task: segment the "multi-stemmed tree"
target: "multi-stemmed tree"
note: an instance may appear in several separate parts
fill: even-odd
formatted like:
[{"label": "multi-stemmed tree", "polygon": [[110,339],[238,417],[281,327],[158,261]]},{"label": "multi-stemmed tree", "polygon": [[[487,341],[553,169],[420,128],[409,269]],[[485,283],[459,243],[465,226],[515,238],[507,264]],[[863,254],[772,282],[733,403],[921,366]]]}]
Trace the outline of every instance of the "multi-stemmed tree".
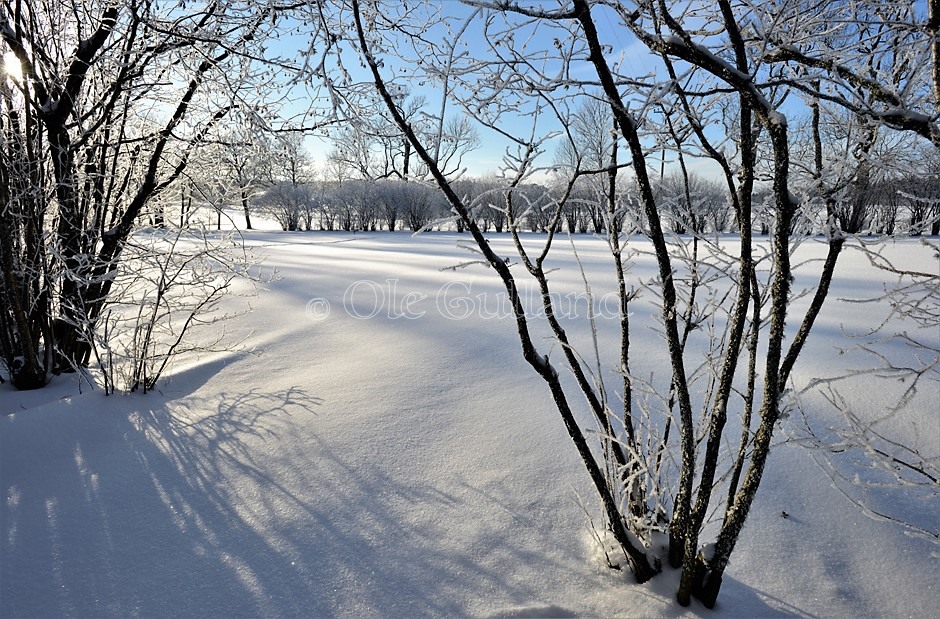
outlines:
[{"label": "multi-stemmed tree", "polygon": [[[552,5],[473,0],[462,10],[431,12],[414,7],[352,0],[316,8],[331,40],[356,47],[378,96],[507,290],[524,358],[545,382],[600,497],[608,527],[638,580],[650,579],[658,569],[651,545],[656,529],[668,532],[668,563],[682,571],[677,597],[684,606],[694,594],[710,607],[717,599],[723,574],[760,485],[777,423],[785,408],[787,383],[826,299],[852,214],[833,203],[826,222],[829,247],[807,309],[793,313],[791,253],[804,228],[796,216],[807,204],[826,200],[824,183],[801,198],[793,190],[790,118],[821,107],[847,115],[868,129],[847,162],[856,166],[851,180],[858,189],[868,186],[874,131],[906,131],[940,145],[937,104],[940,83],[937,3],[926,16],[908,3],[841,2],[690,5],[657,0],[631,3],[564,1]],[[617,357],[605,362],[577,349],[554,312],[549,259],[569,201],[580,178],[597,175],[605,180],[601,203],[621,307]],[[412,83],[432,79],[441,83],[442,108],[457,101],[476,120],[513,143],[506,156],[505,216],[516,247],[518,267],[492,249],[474,218],[476,205],[464,199],[437,164],[433,148],[400,109],[397,95]],[[684,167],[687,157],[708,157],[719,172],[739,235],[733,252],[693,231],[691,242],[669,236],[653,177],[666,150]],[[536,170],[548,139],[560,133],[575,153],[582,152],[568,113],[586,98],[603,101],[610,113],[614,138],[603,162],[574,159],[549,208],[545,241],[535,249],[518,236],[529,209],[519,189]],[[650,379],[637,370],[629,348],[636,325],[629,308],[638,282],[628,281],[628,235],[634,228],[650,241],[660,276],[643,286],[658,297],[667,376]],[[531,278],[542,292],[543,316],[557,343],[560,363],[539,347],[518,291],[523,278]],[[768,243],[755,243],[753,231],[762,190],[769,208]],[[593,446],[576,413],[581,398],[600,428],[601,440]],[[701,542],[707,515],[715,509],[722,515],[712,544]],[[641,61],[617,54],[614,45],[646,48]],[[350,82],[326,80],[327,86],[352,101]],[[624,219],[625,192],[641,216]],[[611,389],[602,368],[614,366],[619,389]],[[618,23],[617,35],[600,34],[599,21]],[[825,172],[818,156],[809,171],[820,180]],[[670,459],[677,461],[675,474],[662,477]],[[448,33],[447,43],[438,45],[432,33]]]},{"label": "multi-stemmed tree", "polygon": [[39,2],[4,2],[0,8],[0,49],[18,70],[2,78],[0,124],[4,144],[0,177],[0,208],[3,212],[0,259],[0,351],[14,386],[30,389],[44,385],[50,373],[84,365],[89,361],[94,330],[107,303],[126,242],[157,197],[175,184],[193,155],[232,111],[246,107],[256,91],[249,82],[266,76],[241,69],[261,56],[260,42],[277,26],[276,13],[251,3],[191,4],[149,2]]}]

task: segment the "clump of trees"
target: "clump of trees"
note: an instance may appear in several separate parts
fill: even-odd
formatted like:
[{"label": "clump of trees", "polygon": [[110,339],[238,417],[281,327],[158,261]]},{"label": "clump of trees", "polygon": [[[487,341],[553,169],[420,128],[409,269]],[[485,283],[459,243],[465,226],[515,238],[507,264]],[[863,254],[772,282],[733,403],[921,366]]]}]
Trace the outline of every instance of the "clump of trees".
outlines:
[{"label": "clump of trees", "polygon": [[161,209],[178,188],[193,157],[215,138],[228,117],[251,108],[251,97],[264,90],[265,76],[246,70],[262,52],[258,43],[277,27],[276,14],[249,4],[213,4],[193,6],[148,2],[15,2],[0,6],[0,35],[7,71],[0,81],[0,222],[0,357],[15,388],[28,389],[44,386],[51,374],[88,366],[109,306],[118,291],[119,266],[141,222],[162,226],[171,224]]}]

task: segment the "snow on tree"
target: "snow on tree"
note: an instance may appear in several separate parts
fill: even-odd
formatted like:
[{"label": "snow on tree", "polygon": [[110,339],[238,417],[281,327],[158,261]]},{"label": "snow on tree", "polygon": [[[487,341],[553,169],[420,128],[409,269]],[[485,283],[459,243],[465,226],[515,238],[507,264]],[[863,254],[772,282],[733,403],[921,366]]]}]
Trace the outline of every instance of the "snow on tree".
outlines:
[{"label": "snow on tree", "polygon": [[[724,572],[760,486],[776,428],[789,403],[788,380],[824,304],[847,233],[859,226],[861,210],[830,210],[826,223],[829,249],[806,307],[794,313],[791,253],[802,238],[804,201],[826,201],[822,183],[801,199],[794,189],[791,117],[810,107],[850,118],[864,128],[844,162],[852,168],[848,199],[859,198],[872,181],[874,135],[883,131],[904,131],[939,145],[936,56],[936,6],[928,19],[908,3],[850,2],[690,5],[667,2],[610,3],[574,0],[553,5],[474,1],[463,11],[447,12],[352,0],[318,9],[332,40],[357,49],[375,90],[345,79],[325,80],[350,117],[357,113],[355,91],[379,97],[492,269],[505,285],[525,360],[544,381],[599,496],[609,530],[639,582],[655,576],[661,559],[682,570],[677,599],[686,606],[694,594],[710,607],[716,603]],[[600,201],[620,303],[620,343],[614,359],[602,357],[597,340],[578,346],[558,319],[553,303],[551,255],[579,179],[595,175],[604,181]],[[404,116],[397,93],[407,91],[413,80],[440,83],[441,110],[456,103],[478,123],[510,140],[503,166],[506,222],[515,242],[516,256],[501,256],[493,250],[476,221],[477,204],[466,199],[438,165],[435,146]],[[689,157],[706,157],[719,169],[724,195],[735,216],[737,242],[731,245],[703,236],[704,226],[690,220],[691,240],[673,237],[664,227],[664,206],[653,175],[656,152],[673,152],[683,170]],[[559,125],[573,147],[550,205],[539,205],[547,234],[538,248],[520,237],[533,205],[520,189],[540,167],[540,156]],[[637,293],[656,295],[661,309],[652,326],[662,333],[668,376],[644,376],[630,352],[631,332],[645,326],[629,309]],[[607,106],[614,136],[600,161],[584,161],[570,121],[587,100]],[[660,277],[651,282],[630,281],[630,235],[644,234],[653,245]],[[518,293],[522,281],[533,281],[541,293],[543,325],[527,313]],[[649,66],[640,72],[611,46],[628,42],[646,47]],[[766,202],[769,246],[753,242],[753,228]],[[710,512],[721,514],[713,542],[700,540]],[[534,329],[548,329],[556,345],[546,350],[532,334]],[[660,530],[668,533],[668,550],[661,558],[653,546]],[[469,51],[470,30],[482,34],[489,47]],[[578,422],[581,405],[592,414],[598,433]],[[688,173],[681,184],[686,210],[694,203]],[[599,21],[616,22],[619,40],[599,31]],[[726,110],[723,135],[713,129],[715,110]],[[817,160],[810,173],[820,180],[825,172]],[[624,194],[641,216],[628,217]]]},{"label": "snow on tree", "polygon": [[13,384],[22,389],[42,387],[50,374],[88,365],[96,332],[114,289],[115,275],[130,238],[142,220],[165,223],[163,198],[175,191],[194,153],[207,143],[229,114],[245,106],[271,76],[247,69],[263,52],[258,43],[278,28],[276,14],[251,3],[188,7],[156,3],[65,2],[54,6],[43,3],[4,3],[0,9],[0,40],[6,58],[15,60],[20,72],[2,78],[0,122],[4,144],[0,177],[3,217],[0,298],[0,351]]}]

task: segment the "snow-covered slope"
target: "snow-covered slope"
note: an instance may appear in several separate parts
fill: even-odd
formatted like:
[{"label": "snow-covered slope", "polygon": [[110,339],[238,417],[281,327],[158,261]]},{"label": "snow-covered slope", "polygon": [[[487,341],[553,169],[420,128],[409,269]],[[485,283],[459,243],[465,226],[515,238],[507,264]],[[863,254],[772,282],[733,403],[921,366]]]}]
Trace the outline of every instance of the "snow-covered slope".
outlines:
[{"label": "snow-covered slope", "polygon": [[[106,396],[62,375],[46,390],[22,394],[0,385],[0,613],[1,617],[510,616],[929,616],[940,601],[936,545],[907,536],[894,525],[865,518],[834,489],[803,446],[779,445],[713,612],[696,603],[684,610],[674,603],[675,574],[664,574],[643,587],[604,566],[593,544],[583,504],[597,517],[588,481],[544,386],[522,361],[511,320],[502,317],[495,276],[483,267],[443,270],[472,258],[453,235],[254,233],[247,238],[280,274],[228,328],[244,339],[245,351],[183,360],[157,393]],[[837,371],[839,326],[850,320],[853,308],[830,312],[794,378],[798,382]],[[926,446],[940,451],[940,394],[935,383],[923,390],[911,411]],[[602,295],[603,241],[582,238],[578,252]],[[847,296],[868,277],[859,269],[835,295]],[[854,390],[859,402],[874,402],[881,392],[872,385]],[[659,342],[652,332],[638,339],[637,358]],[[579,279],[559,273],[560,287],[578,291]],[[912,504],[911,511],[937,508],[937,501]],[[645,277],[653,267],[640,265],[630,276]],[[805,408],[823,407],[808,395]],[[904,252],[922,251],[914,242]]]}]

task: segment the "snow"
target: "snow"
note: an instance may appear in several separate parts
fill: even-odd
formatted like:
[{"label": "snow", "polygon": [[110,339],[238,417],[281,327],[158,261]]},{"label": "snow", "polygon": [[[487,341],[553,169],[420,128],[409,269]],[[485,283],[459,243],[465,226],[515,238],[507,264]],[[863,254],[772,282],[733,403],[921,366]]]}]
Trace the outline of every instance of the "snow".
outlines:
[{"label": "snow", "polygon": [[785,115],[777,111],[773,110],[767,113],[768,122],[773,125],[780,127],[787,127],[787,119]]},{"label": "snow", "polygon": [[[477,266],[443,271],[468,259],[457,234],[247,232],[246,239],[279,275],[228,328],[248,347],[243,351],[182,359],[156,393],[106,396],[69,376],[58,376],[46,390],[21,393],[0,384],[0,617],[184,617],[657,616],[930,616],[940,600],[936,547],[891,524],[868,519],[837,492],[804,447],[785,442],[772,453],[765,482],[729,567],[715,612],[695,602],[685,610],[673,601],[678,575],[669,570],[644,586],[605,566],[581,503],[599,520],[589,482],[543,384],[521,359],[513,321],[490,309],[457,320],[443,311],[451,300],[493,308],[499,288],[492,270]],[[793,373],[796,386],[837,372],[846,359],[834,349],[842,328],[866,323],[872,305],[832,306]],[[862,257],[848,253],[832,298],[881,289]],[[940,451],[937,384],[930,385],[907,413],[919,422],[926,447]],[[604,241],[583,237],[577,245],[597,299],[605,293]],[[568,255],[558,258],[551,282],[562,293],[583,290],[574,260]],[[889,395],[876,383],[854,382],[850,395],[873,410]],[[652,330],[635,343],[636,359],[652,358],[658,341]],[[642,255],[630,278],[653,278],[656,269]],[[896,250],[916,262],[929,254],[913,241]],[[821,399],[807,393],[803,409],[826,417]],[[571,335],[583,345],[587,330],[571,319]],[[509,256],[510,239],[493,235],[495,249]],[[825,243],[810,243],[799,251],[824,256]],[[648,298],[634,305],[638,317],[653,311]],[[557,365],[560,355],[547,341],[538,340]],[[913,511],[935,509],[937,502],[910,506]],[[809,270],[794,287],[813,283]]]}]

